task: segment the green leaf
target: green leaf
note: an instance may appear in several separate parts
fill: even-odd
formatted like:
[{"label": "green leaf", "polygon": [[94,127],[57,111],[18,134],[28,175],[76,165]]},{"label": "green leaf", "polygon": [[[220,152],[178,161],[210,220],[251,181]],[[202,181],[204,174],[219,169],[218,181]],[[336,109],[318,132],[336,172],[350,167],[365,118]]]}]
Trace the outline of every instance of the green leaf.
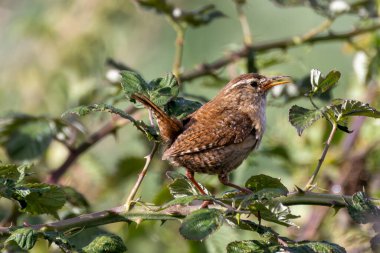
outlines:
[{"label": "green leaf", "polygon": [[6,244],[12,242],[12,241],[16,243],[19,247],[25,250],[28,250],[33,248],[38,238],[38,233],[34,230],[31,228],[21,228],[11,232],[11,234],[5,242]]},{"label": "green leaf", "polygon": [[[174,198],[184,197],[185,196],[202,195],[201,193],[187,177],[175,171],[169,171],[166,173],[168,177],[172,179],[173,181],[169,186],[169,190],[171,194]],[[198,182],[199,186],[204,190],[206,194],[211,195],[208,191],[203,185]]]},{"label": "green leaf", "polygon": [[162,210],[167,208],[171,206],[178,205],[187,205],[194,201],[195,200],[200,200],[205,201],[210,200],[211,202],[213,198],[211,196],[207,195],[193,195],[189,196],[186,196],[178,197],[168,202],[161,206],[158,210]]},{"label": "green leaf", "polygon": [[376,118],[380,118],[380,112],[376,110],[377,109],[371,107],[367,104],[356,100],[342,99],[334,99],[331,105],[327,106],[325,110],[327,111],[327,110],[331,112],[338,121],[339,122],[343,121],[346,117],[355,116],[362,116]]},{"label": "green leaf", "polygon": [[227,245],[227,253],[273,253],[278,252],[280,251],[280,247],[279,245],[275,245],[271,243],[269,244],[263,241],[251,240],[247,240],[245,241],[236,241],[232,242]]},{"label": "green leaf", "polygon": [[182,197],[186,196],[199,195],[199,193],[197,189],[195,187],[189,180],[185,179],[175,179],[169,186],[169,190],[171,194],[174,198]]},{"label": "green leaf", "polygon": [[176,179],[187,179],[187,177],[179,172],[175,170],[171,171],[167,171],[166,174],[167,177],[174,181]]},{"label": "green leaf", "polygon": [[158,106],[161,107],[167,104],[170,100],[178,95],[179,91],[179,86],[177,81],[174,75],[172,74],[168,74],[163,78],[159,78],[152,80],[149,84],[149,89],[147,90],[150,100]]},{"label": "green leaf", "polygon": [[259,212],[262,219],[286,226],[295,226],[295,223],[290,220],[301,217],[296,215],[291,214],[290,208],[275,200],[262,201],[252,200],[254,201],[245,200],[243,204],[248,206],[251,211],[256,213]]},{"label": "green leaf", "polygon": [[105,104],[93,104],[91,105],[79,106],[71,109],[63,113],[61,117],[65,117],[69,114],[74,114],[80,116],[85,116],[90,113],[95,112],[107,112],[119,115],[120,117],[133,121],[135,120],[128,114],[124,111],[111,105]]},{"label": "green leaf", "polygon": [[257,224],[250,220],[246,220],[242,219],[237,220],[235,217],[229,217],[225,219],[225,220],[227,224],[234,228],[251,231],[253,231],[267,238],[273,238],[277,236],[279,235],[269,227],[266,227],[262,225]]},{"label": "green leaf", "polygon": [[45,239],[49,241],[49,243],[54,243],[64,252],[73,252],[75,247],[67,240],[63,233],[51,231],[47,231],[42,233],[44,238]]},{"label": "green leaf", "polygon": [[312,96],[317,95],[319,95],[327,91],[337,84],[342,74],[338,71],[334,70],[331,71],[324,77],[319,70],[313,69],[311,71],[310,80],[312,88],[311,92],[308,94]]},{"label": "green leaf", "polygon": [[33,117],[26,115],[17,115],[0,119],[0,144],[4,146],[8,156],[13,160],[18,161],[34,159],[39,157],[44,154],[57,132],[57,126],[54,120],[41,117]]},{"label": "green leaf", "polygon": [[23,165],[19,166],[15,164],[4,164],[0,163],[0,178],[7,179],[11,179],[17,182],[21,182],[24,178],[26,174],[26,171],[32,166],[30,165]]},{"label": "green leaf", "polygon": [[301,242],[296,243],[292,244],[289,244],[288,247],[284,247],[284,249],[288,250],[288,252],[301,253],[346,253],[346,250],[342,247],[336,244],[324,241],[318,242],[303,241]]},{"label": "green leaf", "polygon": [[272,243],[268,243],[264,241],[250,240],[248,241],[236,241],[231,243],[227,245],[227,253],[275,253],[280,252],[303,253],[346,253],[345,249],[340,246],[339,245],[324,241],[320,242],[313,242],[305,241],[297,243],[288,243],[288,246],[280,245]]},{"label": "green leaf", "polygon": [[177,96],[179,92],[179,86],[177,80],[173,74],[168,74],[163,78],[157,78],[148,83],[139,75],[137,73],[129,71],[122,71],[122,80],[121,82],[123,90],[127,97],[131,97],[131,95],[136,93],[141,94],[148,97],[153,103],[160,107],[164,106],[166,104],[173,98]]},{"label": "green leaf", "polygon": [[14,194],[13,198],[19,201],[21,206],[21,210],[33,214],[51,214],[57,218],[58,218],[57,211],[65,204],[66,198],[65,194],[62,188],[55,185],[50,185],[42,183],[32,183],[28,184],[24,184],[15,188]]},{"label": "green leaf", "polygon": [[146,8],[149,9],[153,9],[159,13],[162,13],[171,14],[174,8],[174,6],[170,4],[165,0],[137,0],[136,2],[141,6]]},{"label": "green leaf", "polygon": [[90,206],[84,195],[79,192],[74,188],[67,186],[63,187],[62,188],[65,193],[66,198],[69,203],[74,206],[77,207],[81,208],[85,210],[88,210]]},{"label": "green leaf", "polygon": [[68,114],[74,114],[80,116],[84,116],[92,112],[107,112],[112,113],[118,115],[123,118],[127,119],[132,122],[135,126],[147,136],[149,140],[155,140],[159,137],[158,136],[154,128],[150,126],[147,126],[143,121],[139,121],[135,120],[132,116],[128,114],[124,111],[120,109],[107,104],[94,104],[92,105],[80,106],[69,110],[64,113],[63,113],[61,117],[67,117]]},{"label": "green leaf", "polygon": [[148,83],[138,74],[138,73],[130,71],[124,70],[120,72],[120,73],[122,77],[121,84],[123,90],[128,97],[132,94],[135,93],[141,93],[145,94],[149,87]]},{"label": "green leaf", "polygon": [[114,253],[121,253],[127,251],[127,249],[122,239],[118,236],[111,234],[105,234],[98,236],[88,245],[81,250],[86,253],[97,253],[101,252]]},{"label": "green leaf", "polygon": [[172,117],[177,117],[175,118],[183,119],[184,118],[198,109],[203,105],[201,103],[196,101],[188,100],[182,97],[176,97],[167,103],[165,107],[165,111]]},{"label": "green leaf", "polygon": [[289,192],[287,188],[281,183],[280,179],[271,177],[263,174],[259,174],[261,175],[257,175],[253,176],[246,181],[245,185],[247,188],[252,190],[257,197],[258,195],[258,199],[262,199],[267,198],[265,199],[281,196],[286,196]]},{"label": "green leaf", "polygon": [[185,23],[185,24],[190,26],[197,27],[205,25],[218,18],[225,17],[225,15],[220,11],[216,9],[214,5],[207,5],[197,10],[187,11],[179,8],[169,3],[165,0],[138,0],[137,3],[144,7],[149,9],[153,9],[159,13],[164,13],[172,18],[177,24],[181,23]]},{"label": "green leaf", "polygon": [[216,209],[202,209],[195,211],[189,215],[184,219],[179,231],[184,238],[191,240],[202,240],[217,230],[222,225],[223,221],[223,215],[221,211]]},{"label": "green leaf", "polygon": [[315,110],[308,109],[295,105],[294,105],[290,108],[289,113],[289,120],[292,125],[296,128],[299,135],[301,136],[302,132],[311,125],[322,117],[323,115],[322,111],[314,109]]},{"label": "green leaf", "polygon": [[191,11],[192,12],[181,11],[181,14],[175,19],[179,19],[181,21],[185,22],[185,23],[194,27],[198,27],[204,25],[206,25],[211,22],[218,18],[226,17],[225,16],[221,11],[217,10],[214,5],[207,5],[199,9]]},{"label": "green leaf", "polygon": [[364,192],[358,192],[354,194],[352,198],[352,202],[345,199],[347,206],[348,213],[355,222],[361,224],[365,224],[371,222],[378,222],[380,218],[380,208],[376,207]]}]

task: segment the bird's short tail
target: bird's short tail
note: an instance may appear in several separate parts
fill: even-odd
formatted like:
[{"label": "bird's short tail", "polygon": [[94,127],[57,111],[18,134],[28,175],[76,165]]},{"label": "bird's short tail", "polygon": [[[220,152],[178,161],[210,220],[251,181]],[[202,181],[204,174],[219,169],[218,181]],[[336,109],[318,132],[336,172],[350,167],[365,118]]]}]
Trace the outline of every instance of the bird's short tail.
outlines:
[{"label": "bird's short tail", "polygon": [[130,98],[134,99],[144,105],[144,106],[152,111],[154,115],[157,120],[157,122],[160,132],[161,137],[165,143],[169,143],[173,142],[180,132],[182,131],[183,127],[182,123],[177,119],[173,118],[172,118],[168,115],[148,98],[146,96],[139,94],[133,94]]}]

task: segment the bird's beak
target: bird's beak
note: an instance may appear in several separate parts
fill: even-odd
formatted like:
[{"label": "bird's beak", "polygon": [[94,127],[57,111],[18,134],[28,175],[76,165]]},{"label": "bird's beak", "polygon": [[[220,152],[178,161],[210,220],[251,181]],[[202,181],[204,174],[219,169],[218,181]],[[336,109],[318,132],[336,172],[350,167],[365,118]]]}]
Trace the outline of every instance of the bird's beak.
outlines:
[{"label": "bird's beak", "polygon": [[264,89],[264,91],[266,91],[270,89],[275,86],[285,84],[293,82],[290,76],[275,76],[277,77],[272,77],[267,79],[263,87]]}]

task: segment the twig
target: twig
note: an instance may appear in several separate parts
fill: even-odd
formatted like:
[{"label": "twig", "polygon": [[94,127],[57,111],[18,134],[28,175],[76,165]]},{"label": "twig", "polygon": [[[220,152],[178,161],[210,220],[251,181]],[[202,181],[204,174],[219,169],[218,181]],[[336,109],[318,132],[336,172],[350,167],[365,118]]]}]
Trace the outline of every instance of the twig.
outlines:
[{"label": "twig", "polygon": [[[50,184],[54,184],[58,183],[60,179],[67,171],[71,166],[78,158],[81,155],[86,151],[93,146],[99,141],[110,134],[114,133],[116,130],[130,122],[129,120],[121,119],[116,121],[112,120],[105,125],[100,129],[91,135],[87,140],[82,143],[76,148],[71,148],[68,156],[64,162],[57,169],[53,170],[45,181]],[[130,114],[135,113],[136,108],[131,106],[125,111]]]},{"label": "twig", "polygon": [[176,33],[175,49],[175,53],[173,65],[173,70],[172,68],[173,73],[177,78],[180,83],[180,78],[182,63],[184,45],[185,27],[184,27],[170,17],[169,16],[169,20]]},{"label": "twig", "polygon": [[300,36],[295,36],[293,39],[295,43],[300,44],[301,44],[311,39],[317,35],[330,28],[333,23],[334,19],[332,18],[328,18],[318,26],[310,30],[304,34]]},{"label": "twig", "polygon": [[258,71],[255,65],[255,54],[253,48],[252,50],[253,41],[251,32],[249,24],[247,17],[244,12],[243,5],[244,4],[237,1],[235,1],[236,8],[238,15],[243,34],[243,38],[244,44],[248,51],[246,58],[247,58],[247,72],[258,72]]},{"label": "twig", "polygon": [[[194,69],[184,73],[180,77],[182,81],[189,81],[199,77],[212,74],[213,72],[242,58],[245,58],[250,52],[246,46],[245,46],[240,49],[236,51],[233,51],[226,55],[214,61],[214,62],[202,64]],[[337,33],[331,32],[325,35],[317,35],[303,41],[303,44],[310,43],[322,42],[339,40],[343,40],[380,29],[380,24],[376,24],[365,28],[355,28],[350,31]],[[290,37],[288,38],[271,42],[257,43],[251,48],[255,52],[264,52],[269,50],[278,49],[286,49],[290,47],[298,46],[301,45],[294,41],[294,37]]]},{"label": "twig", "polygon": [[236,8],[241,26],[243,34],[244,44],[247,46],[251,46],[253,45],[252,36],[250,29],[249,23],[247,18],[242,7],[242,4],[238,3],[240,2],[235,1]]},{"label": "twig", "polygon": [[158,148],[159,144],[158,142],[154,142],[153,147],[149,155],[146,156],[146,161],[144,166],[138,177],[137,181],[136,182],[128,196],[125,204],[126,210],[130,210],[132,200],[133,200],[146,174],[150,164],[151,164],[152,159]]},{"label": "twig", "polygon": [[305,191],[307,191],[311,189],[314,185],[315,180],[318,173],[325,158],[331,143],[334,135],[337,129],[337,123],[333,122],[332,124],[332,128],[330,134],[323,150],[322,154],[314,171],[313,174],[309,180],[305,187]]}]

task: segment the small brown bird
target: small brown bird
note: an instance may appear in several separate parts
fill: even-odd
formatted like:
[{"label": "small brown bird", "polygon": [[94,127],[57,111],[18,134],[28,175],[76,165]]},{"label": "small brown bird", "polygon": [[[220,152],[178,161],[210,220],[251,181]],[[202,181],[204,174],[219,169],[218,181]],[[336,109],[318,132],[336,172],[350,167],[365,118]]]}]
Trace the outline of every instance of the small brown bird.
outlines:
[{"label": "small brown bird", "polygon": [[194,178],[194,172],[213,174],[217,174],[221,183],[235,188],[245,192],[251,192],[247,189],[230,182],[228,178],[229,173],[240,165],[247,157],[250,152],[258,147],[264,133],[266,118],[265,114],[266,104],[266,95],[268,90],[275,86],[291,82],[289,76],[278,76],[269,78],[255,73],[249,73],[240,76],[232,80],[219,92],[217,96],[181,121],[175,118],[169,117],[165,112],[143,95],[137,94],[132,95],[132,98],[138,101],[151,110],[156,117],[161,136],[167,147],[161,159],[168,160],[173,166],[182,166],[186,168],[186,175],[202,194],[206,194]]}]

